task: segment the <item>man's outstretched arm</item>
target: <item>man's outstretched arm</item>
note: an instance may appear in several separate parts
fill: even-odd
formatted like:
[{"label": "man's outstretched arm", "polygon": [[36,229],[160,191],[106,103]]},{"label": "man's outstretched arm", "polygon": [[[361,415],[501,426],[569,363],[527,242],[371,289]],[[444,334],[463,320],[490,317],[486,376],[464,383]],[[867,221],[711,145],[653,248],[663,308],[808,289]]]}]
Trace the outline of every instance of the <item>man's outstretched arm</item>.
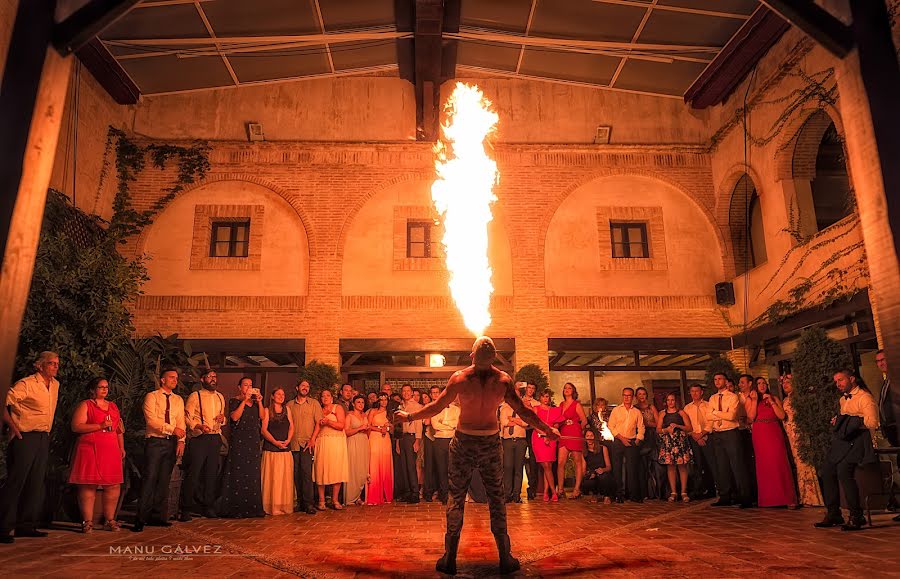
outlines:
[{"label": "man's outstretched arm", "polygon": [[410,413],[400,410],[395,411],[394,416],[395,421],[406,422],[430,418],[438,414],[450,405],[456,398],[458,394],[458,380],[455,373],[450,379],[447,386],[437,398],[417,411]]},{"label": "man's outstretched arm", "polygon": [[553,440],[558,439],[559,435],[558,430],[543,422],[537,415],[530,406],[525,405],[519,396],[511,379],[505,379],[506,388],[504,399],[523,421],[535,428],[545,433],[548,439]]}]

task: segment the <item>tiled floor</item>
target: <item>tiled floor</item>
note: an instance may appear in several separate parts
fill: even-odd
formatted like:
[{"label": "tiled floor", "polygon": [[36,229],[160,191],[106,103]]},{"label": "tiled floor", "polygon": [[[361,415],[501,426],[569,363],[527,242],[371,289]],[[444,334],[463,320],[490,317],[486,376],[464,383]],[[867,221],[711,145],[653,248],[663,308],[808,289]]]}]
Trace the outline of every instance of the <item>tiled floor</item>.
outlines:
[{"label": "tiled floor", "polygon": [[[684,505],[652,501],[644,504],[605,505],[569,500],[556,504],[534,503],[510,506],[508,516],[514,552],[524,565],[519,576],[548,577],[646,576],[651,577],[829,576],[870,577],[900,576],[900,525],[885,515],[875,516],[875,527],[856,533],[814,529],[811,524],[823,517],[821,508],[792,511],[773,509],[713,509],[707,502]],[[197,577],[412,577],[435,576],[433,564],[443,551],[443,507],[438,503],[371,507],[349,507],[344,510],[246,520],[197,520],[168,529],[148,528],[143,534],[98,532],[86,536],[76,532],[73,526],[61,526],[47,539],[18,539],[14,545],[0,545],[0,573],[6,577],[35,576],[74,577],[98,576]],[[469,503],[458,562],[461,577],[482,577],[497,574],[496,551],[490,531],[487,506]],[[207,549],[207,554],[180,555],[179,549]]]}]

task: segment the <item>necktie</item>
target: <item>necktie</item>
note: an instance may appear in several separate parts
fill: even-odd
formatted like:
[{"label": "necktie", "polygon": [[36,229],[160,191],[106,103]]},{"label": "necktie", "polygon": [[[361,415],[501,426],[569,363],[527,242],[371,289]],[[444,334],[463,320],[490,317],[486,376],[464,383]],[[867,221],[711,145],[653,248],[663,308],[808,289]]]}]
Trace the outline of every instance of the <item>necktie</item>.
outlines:
[{"label": "necktie", "polygon": [[722,405],[722,401],[723,395],[720,393],[718,396],[718,411],[722,411],[723,410]]},{"label": "necktie", "polygon": [[164,417],[164,421],[167,425],[168,424],[170,420],[170,394],[166,393],[164,393],[164,394],[166,398],[166,405]]}]

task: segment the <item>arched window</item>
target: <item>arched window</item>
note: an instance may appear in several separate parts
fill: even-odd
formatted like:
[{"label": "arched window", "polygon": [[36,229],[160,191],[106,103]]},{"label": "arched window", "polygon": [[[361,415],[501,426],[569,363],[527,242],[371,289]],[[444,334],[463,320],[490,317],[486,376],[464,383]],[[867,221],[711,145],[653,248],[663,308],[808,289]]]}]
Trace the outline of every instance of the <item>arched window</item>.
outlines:
[{"label": "arched window", "polygon": [[819,145],[816,157],[815,176],[811,184],[814,209],[818,231],[822,230],[849,215],[852,211],[853,203],[842,140],[838,134],[835,125],[831,122],[823,135]]},{"label": "arched window", "polygon": [[842,141],[831,118],[821,109],[808,117],[796,136],[792,160],[792,171],[796,194],[796,199],[792,204],[791,228],[797,228],[795,237],[806,238],[832,225],[853,212],[854,200],[850,185]]},{"label": "arched window", "polygon": [[736,274],[740,275],[765,262],[767,258],[762,213],[756,188],[749,176],[744,172],[733,189],[731,196],[729,216],[729,227],[735,261]]}]

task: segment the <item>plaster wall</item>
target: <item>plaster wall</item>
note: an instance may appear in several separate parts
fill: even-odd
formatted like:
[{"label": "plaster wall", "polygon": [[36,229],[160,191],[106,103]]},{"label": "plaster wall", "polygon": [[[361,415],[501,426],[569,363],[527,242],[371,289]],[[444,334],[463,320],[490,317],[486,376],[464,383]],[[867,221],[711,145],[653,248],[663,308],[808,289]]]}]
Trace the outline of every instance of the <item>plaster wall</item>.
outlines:
[{"label": "plaster wall", "polygon": [[[175,199],[155,220],[147,232],[142,252],[149,258],[147,265],[150,279],[143,287],[146,296],[168,295],[195,296],[301,296],[307,293],[309,254],[305,228],[293,208],[276,194],[257,184],[245,182],[223,181],[194,189]],[[255,271],[241,271],[192,268],[191,259],[192,240],[195,233],[195,206],[207,204],[220,205],[261,205],[264,209],[260,267]]]}]

